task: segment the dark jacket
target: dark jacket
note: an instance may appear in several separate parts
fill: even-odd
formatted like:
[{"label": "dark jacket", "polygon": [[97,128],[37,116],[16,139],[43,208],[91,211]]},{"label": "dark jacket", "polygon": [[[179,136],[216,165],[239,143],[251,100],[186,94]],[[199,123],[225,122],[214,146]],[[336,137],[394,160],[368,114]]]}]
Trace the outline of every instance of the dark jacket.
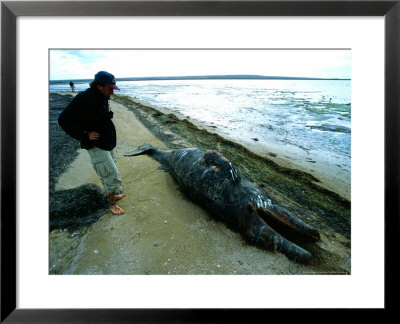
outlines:
[{"label": "dark jacket", "polygon": [[[112,121],[113,113],[109,107],[108,101],[100,91],[94,88],[90,88],[76,95],[68,106],[63,110],[58,119],[58,123],[65,132],[72,137],[80,141],[81,148],[86,149],[90,149],[95,146],[104,150],[112,150],[116,145],[116,134],[115,127]],[[92,131],[98,132],[100,135],[99,139],[90,141],[87,133]]]}]

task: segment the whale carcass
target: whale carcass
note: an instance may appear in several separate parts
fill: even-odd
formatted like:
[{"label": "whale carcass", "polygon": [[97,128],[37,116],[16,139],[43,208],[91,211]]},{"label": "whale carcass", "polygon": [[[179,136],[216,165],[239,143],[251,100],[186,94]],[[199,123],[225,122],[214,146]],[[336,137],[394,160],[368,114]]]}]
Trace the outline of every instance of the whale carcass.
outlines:
[{"label": "whale carcass", "polygon": [[293,234],[307,241],[317,241],[320,237],[319,232],[284,208],[277,205],[259,188],[238,172],[229,160],[216,151],[212,150],[205,151],[197,148],[186,148],[171,150],[156,148],[148,144],[144,144],[135,151],[124,156],[135,156],[147,154],[162,164],[165,169],[172,175],[186,196],[209,212],[216,220],[224,222],[229,228],[241,234],[248,243],[266,249],[281,252],[291,260],[305,264],[310,261],[311,254],[307,251],[284,237],[279,232],[289,235]]}]

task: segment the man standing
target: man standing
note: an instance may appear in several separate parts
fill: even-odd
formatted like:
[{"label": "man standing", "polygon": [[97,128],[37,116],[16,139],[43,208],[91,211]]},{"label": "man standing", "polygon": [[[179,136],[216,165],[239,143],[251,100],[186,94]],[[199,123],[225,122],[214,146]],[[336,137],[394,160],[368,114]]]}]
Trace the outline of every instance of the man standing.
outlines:
[{"label": "man standing", "polygon": [[90,88],[83,92],[77,94],[68,106],[63,110],[58,119],[58,123],[67,134],[80,141],[81,148],[87,150],[91,160],[93,167],[103,184],[110,207],[110,211],[116,215],[120,215],[125,212],[116,202],[126,196],[122,192],[122,183],[120,175],[116,165],[116,157],[114,151],[116,144],[116,132],[115,127],[112,121],[113,113],[110,109],[108,102],[115,89],[120,90],[116,85],[115,77],[110,73],[104,71],[100,71],[95,75],[95,79],[90,84]]},{"label": "man standing", "polygon": [[75,86],[73,82],[71,81],[70,80],[69,84],[71,88],[71,91],[74,92],[75,92]]}]

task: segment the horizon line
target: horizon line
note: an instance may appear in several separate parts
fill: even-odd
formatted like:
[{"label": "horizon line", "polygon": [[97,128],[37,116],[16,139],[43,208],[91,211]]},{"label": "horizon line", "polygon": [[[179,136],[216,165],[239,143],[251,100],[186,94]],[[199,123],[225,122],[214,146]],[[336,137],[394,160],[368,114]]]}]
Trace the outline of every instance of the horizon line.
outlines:
[{"label": "horizon line", "polygon": [[[191,80],[224,79],[245,79],[284,80],[351,80],[351,78],[337,78],[305,77],[278,76],[249,75],[247,74],[235,74],[231,75],[200,75],[178,76],[165,76],[143,77],[127,77],[117,78],[116,81],[141,81],[164,80]],[[94,79],[60,79],[56,80],[50,80],[50,82],[70,82],[68,81],[81,82],[91,81]]]}]

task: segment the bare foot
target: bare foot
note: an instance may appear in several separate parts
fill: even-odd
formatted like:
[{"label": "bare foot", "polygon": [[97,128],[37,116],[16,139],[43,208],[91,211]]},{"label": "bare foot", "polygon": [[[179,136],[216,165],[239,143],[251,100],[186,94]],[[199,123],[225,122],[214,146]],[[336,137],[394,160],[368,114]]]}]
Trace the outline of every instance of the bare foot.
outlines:
[{"label": "bare foot", "polygon": [[116,201],[117,201],[125,197],[127,195],[123,194],[117,194],[119,195],[114,195],[115,202]]},{"label": "bare foot", "polygon": [[110,209],[111,212],[115,215],[120,215],[124,214],[124,210],[119,206],[115,203],[116,204],[111,205],[109,209]]}]

